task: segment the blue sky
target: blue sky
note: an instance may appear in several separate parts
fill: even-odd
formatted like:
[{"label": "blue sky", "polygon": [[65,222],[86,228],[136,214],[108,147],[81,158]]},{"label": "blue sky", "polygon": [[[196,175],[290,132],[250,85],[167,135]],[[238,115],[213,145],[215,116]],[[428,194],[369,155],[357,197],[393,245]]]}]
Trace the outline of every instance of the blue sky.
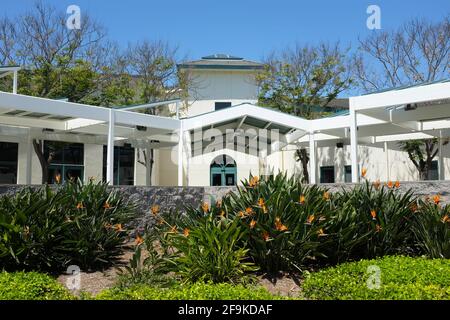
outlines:
[{"label": "blue sky", "polygon": [[[273,50],[297,43],[316,43],[320,41],[332,41],[340,40],[343,44],[356,43],[359,36],[367,35],[371,31],[366,28],[367,8],[370,4],[379,5],[381,9],[382,29],[394,28],[410,18],[421,17],[440,21],[445,15],[450,13],[450,0],[407,1],[401,0],[367,1],[363,0],[315,0],[311,1],[293,0],[230,0],[226,1],[186,0],[159,1],[147,0],[43,0],[59,9],[65,11],[68,5],[75,4],[95,18],[107,28],[110,38],[117,41],[122,46],[126,46],[128,42],[146,39],[162,39],[179,46],[181,55],[195,58],[214,53],[227,53],[251,59],[258,60]],[[34,0],[14,0],[1,4],[0,15],[14,16],[27,10]]]}]

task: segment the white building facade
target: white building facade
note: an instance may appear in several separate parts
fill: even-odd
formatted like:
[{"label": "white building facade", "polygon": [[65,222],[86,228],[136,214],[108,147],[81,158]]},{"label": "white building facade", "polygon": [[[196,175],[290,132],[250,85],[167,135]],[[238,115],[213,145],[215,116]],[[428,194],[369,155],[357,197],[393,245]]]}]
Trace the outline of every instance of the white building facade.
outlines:
[{"label": "white building facade", "polygon": [[[258,87],[255,77],[264,67],[259,63],[225,55],[214,55],[180,65],[181,69],[187,72],[193,84],[187,101],[167,102],[170,110],[177,111],[174,117],[151,116],[135,112],[140,108],[152,107],[151,103],[134,109],[127,108],[109,109],[18,95],[16,79],[13,93],[0,93],[0,184],[42,184],[42,167],[32,141],[41,141],[40,147],[45,159],[49,159],[47,182],[52,183],[58,178],[64,180],[74,177],[85,180],[92,178],[122,185],[195,186],[216,186],[235,185],[252,175],[268,175],[283,171],[291,175],[302,175],[302,166],[295,158],[295,152],[300,147],[308,149],[310,157],[309,170],[311,183],[358,182],[362,167],[367,170],[366,178],[372,180],[414,181],[419,179],[417,170],[406,153],[400,150],[398,142],[403,140],[436,137],[440,142],[440,150],[433,163],[431,179],[442,180],[450,178],[450,153],[445,142],[449,135],[450,99],[450,82],[443,82],[350,98],[349,114],[315,120],[307,120],[257,106]],[[144,152],[154,152],[151,180],[148,173],[149,161]],[[17,74],[18,69],[3,69],[4,74]]]}]

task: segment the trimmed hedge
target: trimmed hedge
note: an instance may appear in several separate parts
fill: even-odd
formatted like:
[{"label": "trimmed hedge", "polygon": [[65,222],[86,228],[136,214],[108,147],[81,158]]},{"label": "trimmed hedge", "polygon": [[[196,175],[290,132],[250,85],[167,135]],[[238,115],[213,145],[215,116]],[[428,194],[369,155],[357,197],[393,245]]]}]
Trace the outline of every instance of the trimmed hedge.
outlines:
[{"label": "trimmed hedge", "polygon": [[[397,256],[389,256],[383,258],[346,263],[311,274],[307,277],[302,287],[304,296],[309,299],[370,300],[445,300],[450,299],[450,259],[436,259],[416,258]],[[368,270],[369,266],[375,266],[379,268],[380,274],[380,288],[368,289],[368,282],[373,283],[374,271]]]},{"label": "trimmed hedge", "polygon": [[54,279],[47,275],[34,272],[16,272],[14,273],[0,272],[0,300],[70,300],[74,298],[65,288]]},{"label": "trimmed hedge", "polygon": [[226,283],[216,284],[196,283],[191,285],[177,286],[173,288],[167,289],[156,288],[143,285],[139,285],[124,289],[115,288],[104,291],[95,297],[99,300],[274,300],[283,299],[283,297],[272,295],[265,289],[261,287],[245,287],[241,285],[236,286]]}]

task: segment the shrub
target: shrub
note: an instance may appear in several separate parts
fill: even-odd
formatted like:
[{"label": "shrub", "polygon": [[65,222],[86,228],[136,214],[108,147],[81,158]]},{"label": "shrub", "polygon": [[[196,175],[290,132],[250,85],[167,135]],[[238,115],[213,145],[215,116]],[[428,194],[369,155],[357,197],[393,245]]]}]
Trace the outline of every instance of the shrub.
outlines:
[{"label": "shrub", "polygon": [[16,272],[14,273],[0,272],[0,300],[61,300],[74,299],[74,297],[60,284],[54,279],[47,275],[33,272]]},{"label": "shrub", "polygon": [[95,183],[91,181],[84,185],[79,181],[67,183],[52,190],[48,185],[37,189],[25,188],[14,196],[4,196],[0,198],[0,231],[2,235],[0,239],[0,262],[3,268],[15,270],[21,269],[32,270],[60,270],[71,264],[75,264],[85,269],[107,266],[113,262],[121,252],[122,248],[127,236],[123,226],[128,222],[135,212],[136,206],[132,203],[126,203],[118,191],[109,191],[105,183]]},{"label": "shrub", "polygon": [[60,192],[70,195],[70,199],[65,208],[65,211],[68,218],[68,228],[65,230],[63,243],[65,251],[69,254],[72,264],[78,264],[82,269],[101,268],[110,265],[116,261],[118,257],[122,252],[124,244],[129,236],[124,227],[136,213],[136,204],[126,201],[118,190],[108,190],[108,183],[100,182],[96,183],[90,180],[87,184],[83,184],[81,181],[65,184]]},{"label": "shrub", "polygon": [[271,295],[266,289],[259,287],[245,287],[241,285],[234,285],[223,283],[219,284],[203,283],[192,284],[179,286],[168,289],[161,289],[143,285],[131,287],[124,290],[115,288],[104,291],[95,297],[96,299],[103,300],[266,300],[283,299],[282,297]]},{"label": "shrub", "polygon": [[[302,286],[305,297],[311,299],[353,299],[357,300],[368,299],[382,300],[387,299],[398,299],[402,300],[417,299],[450,299],[450,261],[443,259],[431,259],[396,256],[390,256],[382,258],[346,263],[311,274],[307,277]],[[379,268],[380,284],[379,288],[369,289],[368,283],[377,283],[372,281],[375,274],[368,266],[375,266]]]},{"label": "shrub", "polygon": [[217,283],[226,282],[238,283],[248,280],[245,273],[258,270],[252,263],[248,261],[248,251],[245,247],[245,234],[238,219],[230,220],[216,213],[219,208],[207,208],[203,205],[203,209],[188,208],[185,215],[178,218],[178,222],[167,221],[160,217],[163,226],[158,229],[156,238],[148,234],[146,244],[153,262],[148,266],[155,265],[155,256],[159,254],[154,247],[156,239],[162,253],[159,259],[160,265],[159,270],[163,272],[173,272],[185,281],[194,282],[200,281]]},{"label": "shrub", "polygon": [[223,205],[229,217],[239,219],[243,227],[249,234],[247,242],[250,255],[258,266],[264,271],[274,273],[284,270],[301,270],[305,264],[311,262],[310,258],[321,255],[319,248],[321,240],[324,222],[332,213],[332,201],[331,196],[326,189],[316,186],[303,185],[297,177],[287,178],[286,174],[279,173],[276,177],[261,180],[254,176],[243,182],[243,187],[239,188],[237,193],[231,194],[223,199]]},{"label": "shrub", "polygon": [[19,268],[41,270],[64,265],[70,260],[62,254],[62,241],[64,237],[64,231],[67,226],[65,213],[62,204],[68,201],[68,197],[60,192],[54,192],[48,186],[38,189],[26,188],[20,191],[13,196],[0,196],[0,261],[2,268],[13,269]]},{"label": "shrub", "polygon": [[330,263],[338,263],[342,261],[370,258],[386,255],[412,253],[411,222],[412,210],[417,200],[410,190],[401,194],[394,185],[388,187],[382,186],[377,183],[372,184],[367,181],[349,191],[343,190],[334,196],[335,214],[326,222],[325,229],[328,235],[327,242],[323,247]]},{"label": "shrub", "polygon": [[414,213],[413,218],[412,230],[418,247],[420,248],[421,252],[432,258],[445,258],[450,259],[450,206],[448,205],[441,207],[439,204],[439,198],[437,197],[433,202],[426,200],[420,202],[416,212]]}]

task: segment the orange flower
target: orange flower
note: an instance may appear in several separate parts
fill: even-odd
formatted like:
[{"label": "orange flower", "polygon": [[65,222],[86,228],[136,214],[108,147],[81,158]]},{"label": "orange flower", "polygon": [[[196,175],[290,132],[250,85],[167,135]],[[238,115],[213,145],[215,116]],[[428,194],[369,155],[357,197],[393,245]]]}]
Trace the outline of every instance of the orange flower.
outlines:
[{"label": "orange flower", "polygon": [[373,184],[374,187],[377,191],[379,189],[380,185],[381,185],[380,180],[376,180]]},{"label": "orange flower", "polygon": [[144,242],[144,239],[138,234],[136,237],[135,241],[135,245],[139,246],[140,245]]},{"label": "orange flower", "polygon": [[264,206],[266,205],[262,206],[263,212],[266,213],[268,212],[268,210],[266,206]]},{"label": "orange flower", "polygon": [[217,200],[216,203],[216,207],[221,208],[222,204],[222,201],[221,200]]},{"label": "orange flower", "polygon": [[245,209],[245,213],[248,215],[252,215],[254,212],[252,208],[250,207],[249,207]]},{"label": "orange flower", "polygon": [[299,203],[303,205],[305,202],[305,196],[304,195],[300,195],[299,202]]},{"label": "orange flower", "polygon": [[176,225],[175,225],[173,226],[172,226],[169,232],[170,233],[177,233],[178,230],[176,229],[178,229]]},{"label": "orange flower", "polygon": [[418,208],[418,206],[414,203],[410,206],[410,210],[414,213],[417,212]]},{"label": "orange flower", "polygon": [[322,228],[318,231],[318,235],[319,237],[323,236],[327,236],[327,234],[325,234]]},{"label": "orange flower", "polygon": [[76,207],[78,209],[83,209],[84,207],[82,202],[79,202]]},{"label": "orange flower", "polygon": [[390,181],[387,183],[387,186],[390,190],[393,186],[393,183],[394,182]]},{"label": "orange flower", "polygon": [[239,211],[238,214],[238,215],[240,218],[244,218],[245,217],[245,213],[243,211]]},{"label": "orange flower", "polygon": [[371,214],[373,220],[375,220],[377,215],[375,210],[371,210],[370,214]]},{"label": "orange flower", "polygon": [[364,178],[365,177],[367,173],[367,169],[363,167],[361,172],[361,176]]},{"label": "orange flower", "polygon": [[209,210],[209,204],[207,202],[203,202],[201,207],[204,213],[207,213]]},{"label": "orange flower", "polygon": [[187,228],[186,227],[183,231],[183,235],[186,237],[188,237],[190,233],[190,230]]},{"label": "orange flower", "polygon": [[277,231],[282,231],[280,232],[287,231],[288,229],[285,225],[281,223],[281,219],[278,217],[276,217],[275,222],[275,227]]},{"label": "orange flower", "polygon": [[249,182],[249,187],[255,187],[259,182],[259,177],[257,176],[255,176],[251,178]]},{"label": "orange flower", "polygon": [[151,207],[151,211],[153,215],[157,215],[160,211],[160,206],[158,205],[154,205]]},{"label": "orange flower", "polygon": [[60,184],[61,180],[61,176],[62,175],[58,174],[55,176],[55,180],[57,184]]},{"label": "orange flower", "polygon": [[122,224],[116,224],[113,226],[113,230],[114,228],[117,232],[121,232],[125,230],[122,228]]},{"label": "orange flower", "polygon": [[222,209],[219,215],[220,217],[224,217],[225,215],[225,211],[223,210]]},{"label": "orange flower", "polygon": [[328,201],[330,199],[330,195],[329,192],[324,192],[323,196],[324,200]]},{"label": "orange flower", "polygon": [[309,215],[306,220],[307,221],[306,224],[313,224],[311,223],[315,220],[315,216],[313,215]]},{"label": "orange flower", "polygon": [[264,207],[265,205],[264,199],[263,198],[259,198],[258,201],[258,206],[260,207]]},{"label": "orange flower", "polygon": [[376,231],[377,233],[381,231],[382,229],[382,228],[378,223],[376,226]]},{"label": "orange flower", "polygon": [[111,206],[107,200],[103,206],[104,209],[110,209],[111,207]]},{"label": "orange flower", "polygon": [[400,182],[397,180],[395,183],[395,188],[399,188],[400,186]]},{"label": "orange flower", "polygon": [[268,232],[266,231],[264,231],[262,236],[265,241],[268,241],[270,238],[270,236]]},{"label": "orange flower", "polygon": [[450,222],[450,218],[449,215],[445,215],[441,220],[442,223]]},{"label": "orange flower", "polygon": [[440,195],[437,195],[433,196],[433,202],[437,205],[439,204],[441,200],[440,199]]},{"label": "orange flower", "polygon": [[255,226],[257,222],[256,221],[252,219],[249,225],[251,230],[252,229],[255,227]]}]

